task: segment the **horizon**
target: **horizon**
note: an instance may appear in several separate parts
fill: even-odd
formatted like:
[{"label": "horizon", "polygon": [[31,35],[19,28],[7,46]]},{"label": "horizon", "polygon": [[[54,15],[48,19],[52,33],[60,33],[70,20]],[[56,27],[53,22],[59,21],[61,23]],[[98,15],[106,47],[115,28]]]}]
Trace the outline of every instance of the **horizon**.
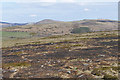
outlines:
[{"label": "horizon", "polygon": [[[75,21],[88,20],[110,20],[117,21],[119,20],[107,19],[82,19],[78,20],[73,20]],[[60,21],[62,20],[58,20],[48,19],[42,19],[44,20],[40,20],[35,22],[25,22],[27,23],[34,23],[45,20],[51,20],[56,21]],[[11,22],[4,21],[0,21],[0,22],[11,23]],[[62,21],[64,22],[73,22],[71,21]],[[24,22],[23,22],[24,25],[26,23]],[[12,23],[14,23],[13,21]],[[16,23],[16,22],[15,21],[15,23]],[[22,24],[23,23],[21,23],[21,24]]]},{"label": "horizon", "polygon": [[67,3],[62,3],[46,2],[33,2],[27,3],[11,2],[2,2],[2,19],[0,21],[4,22],[13,23],[31,23],[40,21],[46,19],[48,19],[60,21],[75,21],[87,19],[103,19],[118,20],[118,14],[117,16],[118,10],[118,3],[116,2],[83,2],[85,3],[80,2],[76,3],[77,2]]}]

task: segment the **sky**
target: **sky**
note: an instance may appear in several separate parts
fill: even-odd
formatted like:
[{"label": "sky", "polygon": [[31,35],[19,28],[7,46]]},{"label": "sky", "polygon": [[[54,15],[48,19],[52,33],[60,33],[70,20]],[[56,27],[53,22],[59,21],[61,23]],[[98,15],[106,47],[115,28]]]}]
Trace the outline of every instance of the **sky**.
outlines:
[{"label": "sky", "polygon": [[100,2],[92,0],[89,2],[86,0],[82,1],[68,0],[60,0],[62,1],[54,0],[29,0],[29,2],[26,1],[28,0],[3,0],[1,4],[2,6],[0,7],[1,9],[0,17],[0,21],[8,22],[13,23],[21,23],[36,22],[40,21],[44,19],[49,19],[63,21],[75,21],[85,19],[108,19],[117,20],[118,18],[118,4],[117,0],[111,0],[111,2]]}]

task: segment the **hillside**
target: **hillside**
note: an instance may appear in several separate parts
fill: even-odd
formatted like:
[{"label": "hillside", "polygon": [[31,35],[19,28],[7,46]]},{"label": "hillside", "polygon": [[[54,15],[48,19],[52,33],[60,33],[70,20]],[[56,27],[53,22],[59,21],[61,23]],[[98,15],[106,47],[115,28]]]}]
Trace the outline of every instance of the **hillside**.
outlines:
[{"label": "hillside", "polygon": [[14,23],[2,22],[0,20],[0,27],[7,27],[20,26],[28,24],[26,23]]},{"label": "hillside", "polygon": [[44,36],[54,35],[58,35],[71,34],[72,30],[76,28],[85,27],[89,28],[90,32],[97,31],[108,31],[117,30],[118,26],[118,22],[116,21],[104,19],[102,20],[103,19],[93,20],[86,19],[88,20],[73,21],[68,22],[58,21],[47,19],[40,21],[35,23],[26,25],[13,27],[3,28],[3,31],[12,31],[17,32],[15,31],[22,32],[36,33],[37,36],[42,36],[46,35]]},{"label": "hillside", "polygon": [[[118,43],[117,45],[118,39],[118,31],[106,31],[104,32],[96,32],[80,34],[60,35],[47,37],[34,39],[20,39],[15,41],[9,42],[16,42],[16,44],[8,47],[4,47],[2,48],[3,66],[3,77],[8,78],[70,78],[91,79],[95,78],[107,80],[111,79],[113,80],[117,80],[118,78],[118,70],[117,59],[118,51],[117,53]],[[3,44],[6,43],[5,41]]]}]

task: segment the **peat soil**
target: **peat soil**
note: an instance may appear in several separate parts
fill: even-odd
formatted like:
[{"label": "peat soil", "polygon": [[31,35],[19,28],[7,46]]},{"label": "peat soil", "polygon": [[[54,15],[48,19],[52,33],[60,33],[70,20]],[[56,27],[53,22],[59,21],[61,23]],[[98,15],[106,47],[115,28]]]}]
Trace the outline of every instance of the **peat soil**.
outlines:
[{"label": "peat soil", "polygon": [[[6,78],[75,78],[79,77],[84,78],[94,78],[94,74],[91,73],[91,72],[94,68],[106,65],[110,66],[112,63],[116,63],[117,59],[118,51],[118,42],[113,40],[118,38],[116,37],[107,37],[105,38],[92,38],[91,40],[85,41],[80,41],[58,42],[54,43],[38,44],[30,44],[18,46],[3,48],[2,51],[2,55],[3,61],[2,59],[3,67],[3,77]],[[71,44],[78,44],[82,42],[84,44],[86,44],[87,48],[80,48],[85,46],[77,46],[64,47],[64,45]],[[58,45],[63,44],[63,47],[57,48],[54,46],[60,46]],[[107,40],[111,40],[112,41],[107,41]],[[21,64],[24,63],[26,64]]]}]

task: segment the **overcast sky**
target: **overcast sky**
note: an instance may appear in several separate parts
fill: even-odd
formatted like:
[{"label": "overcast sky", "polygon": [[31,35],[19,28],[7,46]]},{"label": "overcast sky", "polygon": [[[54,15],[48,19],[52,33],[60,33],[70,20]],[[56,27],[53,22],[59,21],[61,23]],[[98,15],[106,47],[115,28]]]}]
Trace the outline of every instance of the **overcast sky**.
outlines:
[{"label": "overcast sky", "polygon": [[117,16],[118,10],[118,4],[117,0],[113,0],[117,2],[114,2],[107,2],[99,2],[91,0],[90,1],[92,2],[86,2],[71,0],[61,0],[61,2],[57,0],[44,0],[44,2],[41,0],[34,2],[32,2],[36,0],[29,0],[29,2],[25,2],[28,0],[24,0],[23,2],[19,0],[6,0],[2,1],[2,21],[9,22],[23,23],[30,22],[36,22],[45,19],[50,19],[64,21],[70,21],[86,19],[108,19],[117,20],[118,18],[118,14]]},{"label": "overcast sky", "polygon": [[87,1],[92,2],[118,2],[120,0],[0,0],[3,2],[89,2]]}]

